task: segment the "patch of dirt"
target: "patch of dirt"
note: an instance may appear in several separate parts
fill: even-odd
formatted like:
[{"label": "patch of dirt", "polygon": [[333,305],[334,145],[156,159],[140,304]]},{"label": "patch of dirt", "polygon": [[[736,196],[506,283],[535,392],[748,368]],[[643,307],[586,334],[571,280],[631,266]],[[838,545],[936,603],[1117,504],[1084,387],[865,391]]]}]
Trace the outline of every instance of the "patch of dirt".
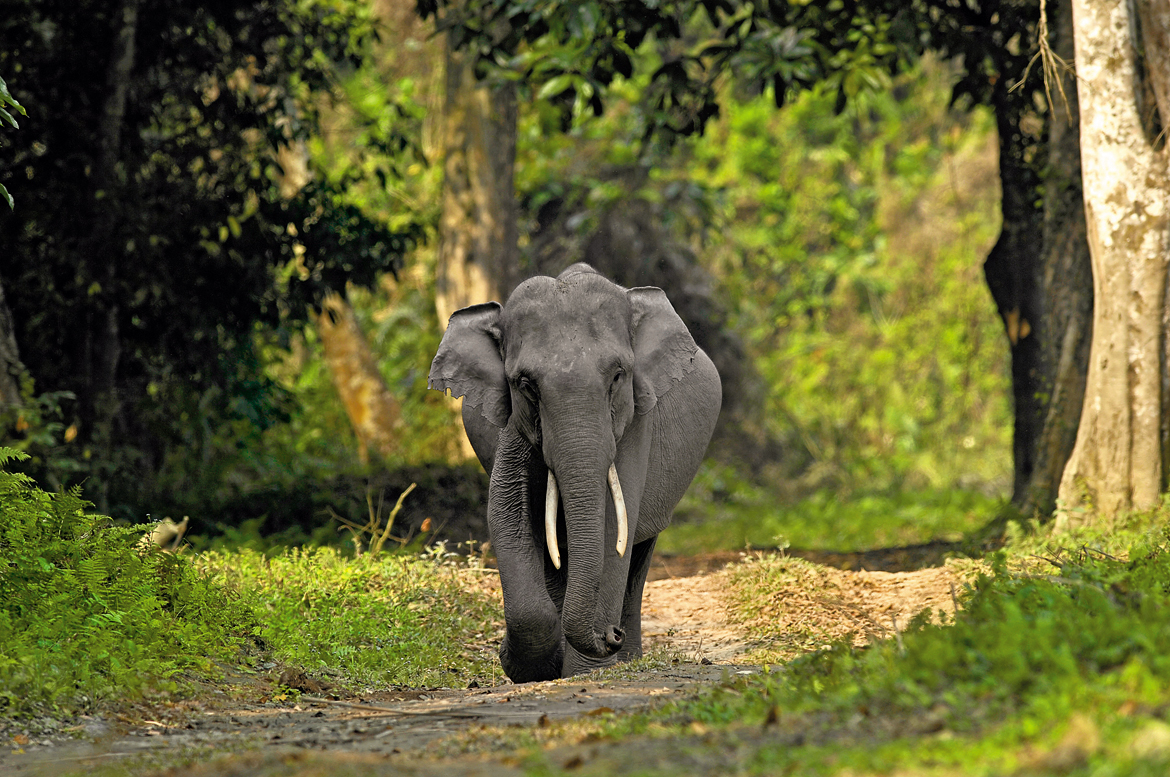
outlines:
[{"label": "patch of dirt", "polygon": [[903,572],[852,572],[802,563],[792,566],[791,579],[766,601],[755,600],[759,611],[748,616],[739,624],[750,633],[764,638],[770,653],[789,659],[804,651],[822,648],[835,641],[847,640],[857,647],[878,639],[889,638],[904,630],[915,616],[924,611],[936,622],[953,614],[957,605],[958,574],[946,566]]},{"label": "patch of dirt", "polygon": [[[17,775],[83,773],[99,765],[133,763],[132,773],[149,771],[150,763],[174,762],[177,753],[189,753],[188,762],[204,762],[214,754],[252,748],[257,754],[170,774],[314,774],[369,773],[375,764],[395,763],[392,773],[416,774],[443,773],[417,758],[440,740],[475,730],[509,726],[540,727],[557,721],[646,708],[728,679],[733,674],[756,674],[757,667],[741,665],[765,624],[768,632],[813,635],[812,643],[791,645],[792,654],[850,634],[858,643],[892,634],[921,609],[953,611],[955,574],[943,566],[908,572],[851,572],[805,564],[780,597],[763,605],[757,615],[739,623],[732,619],[725,596],[732,575],[744,567],[670,577],[670,572],[692,570],[668,557],[646,587],[643,608],[644,648],[667,659],[658,668],[624,674],[621,670],[519,686],[505,683],[491,688],[416,689],[331,699],[325,692],[304,695],[297,701],[272,699],[278,675],[230,678],[224,689],[212,689],[198,701],[154,706],[147,720],[88,719],[72,732],[79,737],[14,741],[0,752],[0,773]],[[477,760],[460,764],[457,773],[516,773],[506,762]],[[690,564],[707,569],[744,557],[739,553]],[[308,751],[325,751],[336,770]]]},{"label": "patch of dirt", "polygon": [[731,576],[750,572],[751,565],[691,577],[659,579],[647,583],[643,601],[644,634],[648,647],[661,647],[695,661],[735,662],[766,642],[771,651],[789,659],[806,650],[817,649],[832,641],[848,638],[858,646],[905,629],[913,617],[924,610],[949,617],[956,610],[959,576],[947,565],[905,572],[847,571],[811,564],[793,563],[788,581],[768,602],[756,602],[758,610],[739,619],[731,616],[724,593],[732,588]]},{"label": "patch of dirt", "polygon": [[743,628],[731,623],[723,593],[728,583],[728,572],[718,573],[652,581],[646,584],[642,608],[644,649],[663,649],[690,662],[700,663],[704,660],[716,663],[733,663],[753,647],[745,638]]}]

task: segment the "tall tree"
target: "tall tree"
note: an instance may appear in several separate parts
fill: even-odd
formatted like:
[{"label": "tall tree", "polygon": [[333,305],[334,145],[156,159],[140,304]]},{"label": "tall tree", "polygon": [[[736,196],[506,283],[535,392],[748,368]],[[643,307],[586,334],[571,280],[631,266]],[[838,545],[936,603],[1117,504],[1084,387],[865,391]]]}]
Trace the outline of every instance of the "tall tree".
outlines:
[{"label": "tall tree", "polygon": [[436,279],[436,307],[441,326],[445,327],[452,312],[465,306],[493,300],[503,301],[519,280],[518,237],[513,176],[516,151],[517,103],[514,85],[507,81],[481,81],[477,75],[478,56],[458,49],[458,40],[448,33],[446,56],[446,91],[444,107],[444,178]]},{"label": "tall tree", "polygon": [[[119,410],[117,375],[122,352],[120,306],[116,290],[118,271],[117,254],[119,250],[114,238],[119,218],[116,198],[111,195],[120,175],[125,181],[125,168],[119,171],[118,164],[122,154],[122,134],[135,57],[135,40],[137,36],[139,0],[122,0],[111,21],[112,45],[108,61],[103,102],[99,118],[97,159],[90,176],[92,211],[89,226],[89,235],[82,239],[78,258],[88,266],[82,271],[94,279],[86,324],[75,344],[75,361],[82,369],[81,407],[82,427],[97,447],[99,460],[109,461],[114,443],[112,425]],[[100,510],[108,510],[108,479],[99,478],[94,498]]]},{"label": "tall tree", "polygon": [[[365,285],[400,263],[402,255],[424,234],[421,225],[404,218],[392,229],[343,197],[351,179],[319,176],[287,199],[280,191],[279,154],[316,133],[320,101],[333,91],[340,67],[359,64],[372,33],[368,6],[355,0],[206,3],[166,0],[15,1],[16,11],[0,15],[0,72],[21,72],[19,100],[30,110],[21,132],[27,140],[12,158],[0,157],[0,182],[21,181],[21,207],[0,215],[0,269],[25,363],[41,391],[73,391],[81,427],[70,463],[90,491],[116,481],[116,501],[140,494],[172,454],[214,434],[220,422],[242,420],[262,426],[282,416],[282,394],[258,374],[253,346],[257,328],[300,324],[329,291],[344,289],[349,281]],[[378,143],[392,149],[399,139],[379,136]]]},{"label": "tall tree", "polygon": [[1068,527],[1094,519],[1108,520],[1122,511],[1155,507],[1165,487],[1165,449],[1170,421],[1166,397],[1167,343],[1167,267],[1170,262],[1170,166],[1164,130],[1170,126],[1170,1],[1140,0],[1134,4],[1095,0],[1072,0],[1082,134],[1081,148],[1087,221],[1095,292],[1093,333],[1083,413],[1074,451],[1063,473],[1060,490],[1062,509],[1057,526]]},{"label": "tall tree", "polygon": [[962,62],[963,71],[954,93],[993,108],[999,134],[1002,226],[1000,236],[984,264],[985,276],[1003,323],[1012,358],[1013,436],[1014,469],[1012,503],[1021,513],[1049,515],[1054,507],[1061,474],[1073,447],[1084,390],[1093,297],[1081,193],[1079,127],[1074,80],[1066,63],[1072,59],[1072,21],[1070,0],[948,4],[931,1],[918,8],[929,46]]},{"label": "tall tree", "polygon": [[18,407],[22,405],[21,380],[25,373],[24,367],[20,360],[18,347],[15,337],[12,315],[4,296],[2,283],[0,285],[0,411],[8,407]]},{"label": "tall tree", "polygon": [[[1049,54],[1071,57],[1070,0],[937,0],[743,4],[714,0],[662,4],[628,0],[619,3],[467,0],[456,7],[437,0],[419,0],[424,14],[444,6],[467,51],[478,48],[489,67],[501,62],[521,75],[521,82],[570,112],[586,107],[602,113],[606,88],[617,75],[629,76],[638,60],[631,54],[651,34],[664,54],[648,88],[647,137],[669,138],[699,132],[718,111],[722,80],[732,76],[741,87],[758,90],[770,85],[779,108],[794,91],[824,82],[837,89],[839,108],[867,89],[884,89],[889,76],[930,48],[954,60],[960,68],[953,98],[988,105],[995,111],[999,130],[1003,227],[984,269],[1012,352],[1015,412],[1013,504],[1023,512],[1048,514],[1054,505],[1060,476],[1072,447],[1083,395],[1092,300],[1087,247],[1081,211],[1077,113],[1069,76]],[[1058,86],[1045,93],[1043,70],[1071,96],[1066,104]],[[501,37],[490,32],[506,17],[511,32]]]},{"label": "tall tree", "polygon": [[[24,374],[24,368],[20,361],[11,312],[4,297],[2,282],[0,284],[0,411],[7,407],[19,407],[22,403],[20,379]],[[0,128],[7,123],[14,127],[18,126],[17,121],[12,115],[12,111],[23,114],[25,110],[11,95],[3,78],[0,78]],[[0,199],[4,200],[10,208],[14,207],[12,196],[2,184],[0,184]]]},{"label": "tall tree", "polygon": [[370,462],[370,450],[380,460],[390,459],[399,448],[402,423],[400,404],[389,390],[379,370],[377,362],[353,309],[341,294],[331,293],[322,301],[321,311],[316,317],[317,330],[322,342],[326,363],[359,443],[359,458],[363,464]]}]

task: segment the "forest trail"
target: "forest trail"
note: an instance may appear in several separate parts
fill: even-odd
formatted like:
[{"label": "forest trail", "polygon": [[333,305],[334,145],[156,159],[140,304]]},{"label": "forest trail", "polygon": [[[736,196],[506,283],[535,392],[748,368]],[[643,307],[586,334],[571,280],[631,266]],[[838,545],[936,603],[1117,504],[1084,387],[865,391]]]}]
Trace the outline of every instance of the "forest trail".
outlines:
[{"label": "forest trail", "polygon": [[[488,688],[404,690],[341,698],[306,694],[296,702],[271,700],[273,678],[229,678],[237,687],[152,711],[151,719],[137,722],[94,719],[84,723],[83,738],[31,741],[15,754],[10,746],[0,753],[0,773],[18,775],[81,774],[99,765],[126,764],[128,774],[150,774],[157,764],[173,764],[177,752],[202,765],[166,771],[171,775],[250,774],[329,774],[327,763],[353,765],[355,774],[513,774],[520,773],[502,752],[486,760],[483,755],[439,762],[433,756],[496,749],[523,726],[535,735],[555,722],[646,708],[761,669],[751,665],[750,625],[733,621],[725,598],[731,569],[717,567],[742,555],[726,554],[728,558],[708,561],[700,568],[670,560],[657,564],[644,593],[643,620],[646,651],[665,657],[658,668],[521,685],[503,684]],[[763,615],[804,634],[815,633],[824,641],[852,635],[857,643],[891,635],[895,623],[902,629],[920,609],[954,611],[954,574],[943,566],[906,572],[848,571],[818,566],[784,597],[780,613]],[[207,765],[217,753],[249,752]],[[808,643],[791,646],[792,656],[808,648]]]}]

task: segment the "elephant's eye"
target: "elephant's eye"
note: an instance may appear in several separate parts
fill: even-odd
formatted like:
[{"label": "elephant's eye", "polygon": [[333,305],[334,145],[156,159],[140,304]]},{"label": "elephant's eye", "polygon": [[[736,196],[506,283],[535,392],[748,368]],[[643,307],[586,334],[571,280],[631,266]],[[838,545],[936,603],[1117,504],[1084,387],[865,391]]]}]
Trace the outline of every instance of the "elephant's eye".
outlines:
[{"label": "elephant's eye", "polygon": [[539,397],[539,393],[534,382],[526,377],[521,377],[517,383],[517,387],[521,394],[530,402],[534,405],[538,403]]},{"label": "elephant's eye", "polygon": [[625,374],[624,370],[618,368],[615,373],[610,387],[611,393],[617,389],[621,381]]}]

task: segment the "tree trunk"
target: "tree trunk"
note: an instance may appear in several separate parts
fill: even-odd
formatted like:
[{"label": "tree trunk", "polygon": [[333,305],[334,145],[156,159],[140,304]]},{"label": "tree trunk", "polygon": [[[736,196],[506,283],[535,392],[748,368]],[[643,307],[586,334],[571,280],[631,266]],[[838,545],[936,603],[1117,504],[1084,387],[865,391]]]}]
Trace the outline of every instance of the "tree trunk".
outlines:
[{"label": "tree trunk", "polygon": [[[514,181],[518,107],[514,87],[509,83],[489,84],[480,82],[475,75],[475,52],[456,52],[448,35],[446,53],[446,87],[443,135],[444,157],[444,181],[435,287],[436,309],[441,328],[445,329],[452,313],[464,307],[493,300],[502,303],[520,280],[517,217],[515,202]],[[463,458],[474,459],[474,452],[465,434],[461,436]],[[451,400],[457,422],[462,425],[461,400]]]},{"label": "tree trunk", "polygon": [[1035,455],[1043,412],[1040,386],[1044,377],[1040,346],[1043,318],[1037,285],[1037,271],[1041,264],[1041,243],[1035,238],[1042,228],[1042,213],[1034,204],[1040,179],[1026,155],[1031,142],[1020,130],[1021,118],[1025,109],[1019,94],[1011,92],[1002,84],[993,98],[999,138],[999,167],[1002,192],[1001,207],[1003,221],[999,238],[984,263],[985,278],[1004,324],[1010,347],[1014,414],[1013,443],[1014,472],[1013,503],[1017,503],[1026,492],[1035,470]]},{"label": "tree trunk", "polygon": [[[100,120],[98,158],[92,174],[94,205],[92,227],[82,258],[90,263],[89,274],[93,284],[92,305],[87,313],[87,330],[83,337],[86,391],[80,403],[84,431],[94,443],[98,461],[110,466],[113,453],[114,425],[120,410],[117,376],[121,353],[120,311],[115,290],[119,263],[115,238],[118,216],[107,204],[116,199],[108,195],[108,190],[119,183],[117,166],[122,146],[122,132],[135,54],[139,0],[124,0],[114,18],[114,38],[107,70],[107,90]],[[108,481],[98,477],[95,501],[100,512],[108,512]]]},{"label": "tree trunk", "polygon": [[341,295],[332,292],[322,303],[322,312],[315,318],[329,369],[359,443],[359,458],[363,464],[369,463],[371,449],[382,460],[388,459],[396,453],[402,424],[399,404],[387,387],[352,308]]},{"label": "tree trunk", "polygon": [[516,212],[513,177],[516,145],[517,105],[514,88],[510,83],[492,84],[478,82],[475,75],[475,53],[456,52],[448,39],[444,138],[445,154],[443,206],[436,273],[436,309],[443,328],[454,311],[469,305],[495,300],[502,302],[519,280]]},{"label": "tree trunk", "polygon": [[12,407],[20,407],[23,402],[20,390],[21,377],[25,374],[25,369],[19,358],[19,353],[15,335],[13,318],[4,296],[3,288],[0,284],[0,411]]},{"label": "tree trunk", "polygon": [[[1079,125],[1074,78],[1064,71],[1048,75],[1049,110],[1041,116],[1033,111],[1031,89],[1009,90],[1007,82],[1023,76],[1023,72],[1003,81],[993,101],[999,130],[1003,225],[1001,236],[985,264],[986,278],[1002,318],[1011,349],[1014,410],[1014,473],[1012,505],[1025,516],[1052,514],[1063,470],[1073,448],[1083,400],[1092,314],[1092,284],[1081,187]],[[1059,57],[1071,62],[1073,55],[1071,0],[1052,0],[1047,7],[1052,24],[1048,42]],[[1046,142],[1021,130],[1024,120],[1046,121],[1048,133]],[[1043,187],[1043,208],[1035,205]]]},{"label": "tree trunk", "polygon": [[[1080,156],[1080,126],[1075,77],[1064,69],[1049,75],[1048,140],[1044,180],[1043,240],[1034,275],[1036,318],[1031,322],[1038,358],[1038,375],[1029,388],[1037,395],[1029,471],[1019,486],[1012,502],[1026,515],[1050,515],[1054,509],[1062,472],[1073,450],[1083,402],[1092,327],[1093,289],[1082,192]],[[1071,0],[1058,0],[1050,5],[1049,19],[1054,23],[1050,40],[1055,54],[1071,64],[1074,56]]]},{"label": "tree trunk", "polygon": [[[1145,83],[1143,65],[1157,64],[1164,51],[1143,63],[1138,55],[1143,43],[1134,37],[1139,27],[1130,4],[1111,0],[1072,0],[1082,132],[1081,152],[1087,229],[1092,260],[1095,303],[1088,380],[1076,445],[1061,479],[1058,530],[1112,518],[1121,512],[1154,508],[1164,486],[1163,442],[1167,263],[1170,258],[1170,175],[1163,139],[1156,136],[1164,122],[1147,120],[1158,115],[1156,104],[1140,105],[1147,85],[1164,90],[1157,102],[1166,106],[1166,72]],[[1170,0],[1143,0],[1145,51],[1170,27]]]}]

